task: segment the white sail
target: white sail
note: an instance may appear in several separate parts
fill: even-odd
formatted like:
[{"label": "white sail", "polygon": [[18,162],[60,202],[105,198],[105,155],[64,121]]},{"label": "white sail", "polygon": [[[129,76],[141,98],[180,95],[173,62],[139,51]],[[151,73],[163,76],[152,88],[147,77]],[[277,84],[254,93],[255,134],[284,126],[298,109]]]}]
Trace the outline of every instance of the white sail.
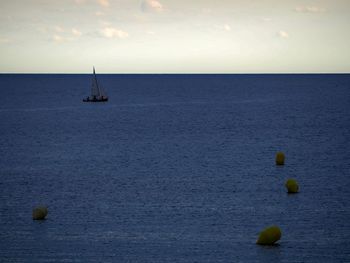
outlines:
[{"label": "white sail", "polygon": [[101,93],[100,95],[100,90],[98,84],[95,72],[95,68],[93,68],[93,77],[92,82],[91,93],[91,97],[94,98],[94,97],[96,98],[100,97]]},{"label": "white sail", "polygon": [[108,97],[101,87],[98,83],[95,71],[95,69],[93,66],[93,75],[91,89],[91,95],[89,96],[85,99],[82,100],[85,102],[104,102],[108,101]]},{"label": "white sail", "polygon": [[98,86],[99,88],[100,96],[106,98],[107,96],[107,95],[102,87],[100,85]]}]

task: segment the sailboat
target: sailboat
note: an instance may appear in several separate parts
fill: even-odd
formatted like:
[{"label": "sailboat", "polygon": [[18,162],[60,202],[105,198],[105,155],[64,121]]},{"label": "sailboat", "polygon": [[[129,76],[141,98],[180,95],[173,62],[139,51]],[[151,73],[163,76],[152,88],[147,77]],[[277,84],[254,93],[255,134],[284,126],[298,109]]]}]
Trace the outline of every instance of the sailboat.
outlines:
[{"label": "sailboat", "polygon": [[96,76],[95,69],[93,66],[93,74],[91,90],[91,95],[86,98],[83,99],[83,102],[104,102],[108,101],[108,97],[105,93],[100,85],[99,86]]}]

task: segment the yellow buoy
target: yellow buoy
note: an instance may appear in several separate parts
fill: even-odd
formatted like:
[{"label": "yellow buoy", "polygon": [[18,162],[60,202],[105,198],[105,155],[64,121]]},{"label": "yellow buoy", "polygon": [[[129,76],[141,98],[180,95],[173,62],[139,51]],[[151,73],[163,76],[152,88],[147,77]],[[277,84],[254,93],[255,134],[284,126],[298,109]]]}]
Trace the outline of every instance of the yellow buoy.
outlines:
[{"label": "yellow buoy", "polygon": [[281,231],[279,227],[277,226],[272,226],[263,230],[259,235],[259,237],[256,243],[260,245],[272,245],[276,242],[281,238]]},{"label": "yellow buoy", "polygon": [[39,207],[34,208],[32,214],[33,220],[44,220],[48,213],[48,211],[47,207],[43,206],[39,206]]},{"label": "yellow buoy", "polygon": [[288,193],[297,193],[299,189],[299,187],[297,181],[293,179],[288,179],[286,183],[285,184],[286,187],[288,191]]},{"label": "yellow buoy", "polygon": [[276,155],[276,165],[284,165],[285,160],[285,156],[283,152],[278,152]]}]

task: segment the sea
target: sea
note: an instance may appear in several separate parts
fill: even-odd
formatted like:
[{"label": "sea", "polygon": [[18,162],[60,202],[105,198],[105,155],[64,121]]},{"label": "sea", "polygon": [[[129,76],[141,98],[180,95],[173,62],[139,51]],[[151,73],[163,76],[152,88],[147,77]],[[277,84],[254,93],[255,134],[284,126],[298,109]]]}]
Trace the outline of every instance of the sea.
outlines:
[{"label": "sea", "polygon": [[[350,74],[115,74],[97,74],[98,81],[110,98],[107,103],[85,103],[81,101],[90,94],[92,75],[85,74],[1,74],[0,133],[0,262],[240,262],[350,262]],[[260,246],[255,243],[262,229],[276,224],[281,230],[282,236],[275,246]],[[32,209],[40,204],[48,207],[47,220],[37,221],[32,219]],[[285,183],[291,177],[299,183],[299,194],[288,194]],[[275,166],[275,154],[281,150],[286,156],[285,166]]]}]

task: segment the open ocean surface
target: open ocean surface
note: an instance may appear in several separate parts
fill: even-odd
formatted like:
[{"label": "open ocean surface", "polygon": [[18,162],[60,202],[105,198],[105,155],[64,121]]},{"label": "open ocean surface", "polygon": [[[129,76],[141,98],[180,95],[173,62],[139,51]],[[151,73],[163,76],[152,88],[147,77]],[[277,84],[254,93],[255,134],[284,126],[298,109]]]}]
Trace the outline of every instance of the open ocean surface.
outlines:
[{"label": "open ocean surface", "polygon": [[[98,75],[98,79],[110,97],[109,103],[83,103],[82,99],[90,93],[91,75],[14,75],[2,74],[0,78],[1,103],[0,108],[0,262],[310,262],[350,262],[350,75]],[[265,247],[254,244],[262,228],[275,224],[281,227],[282,235],[279,246]],[[49,206],[47,221],[32,221],[32,207],[42,204]],[[288,196],[284,184],[289,177],[299,181],[300,193]],[[278,150],[286,153],[286,166],[275,167],[274,158]]]}]

